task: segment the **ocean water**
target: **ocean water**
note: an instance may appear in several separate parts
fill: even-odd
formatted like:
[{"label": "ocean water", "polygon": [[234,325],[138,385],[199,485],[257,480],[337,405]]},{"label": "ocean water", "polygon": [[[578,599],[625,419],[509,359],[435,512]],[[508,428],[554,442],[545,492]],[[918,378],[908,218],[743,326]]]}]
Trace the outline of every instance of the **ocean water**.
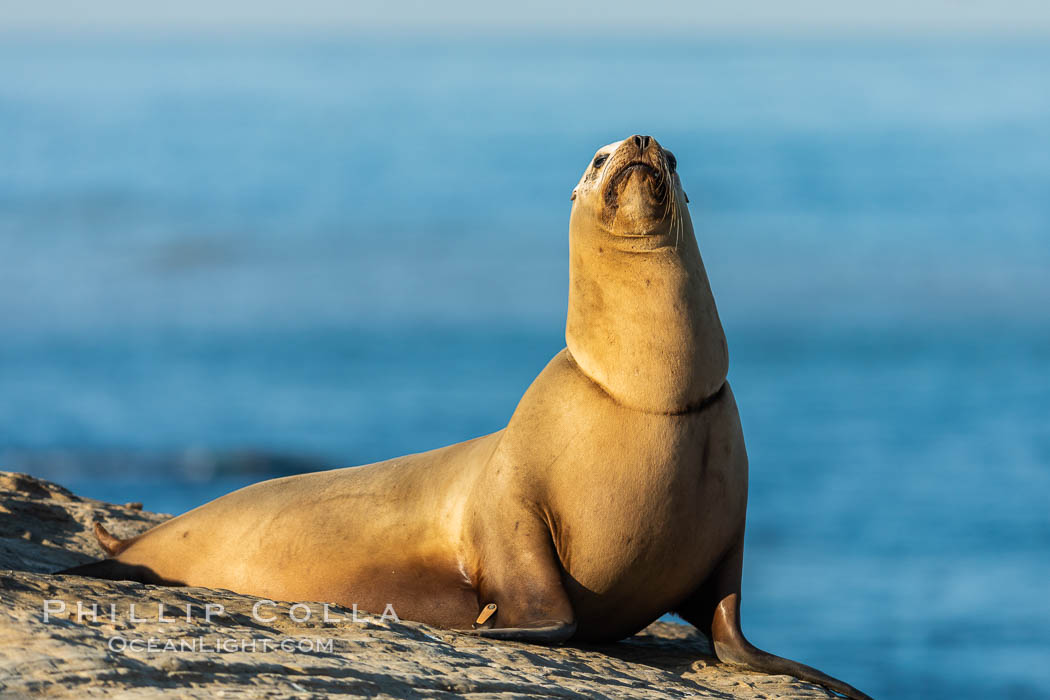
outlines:
[{"label": "ocean water", "polygon": [[635,132],[651,133],[675,153],[730,345],[731,371],[752,463],[744,594],[744,629],[758,646],[810,663],[882,698],[1034,698],[1050,696],[1050,182],[1050,48],[1035,40],[508,39],[383,37],[4,37],[0,47],[0,466],[52,478],[86,495],[177,513],[262,477],[364,463],[467,439],[502,427],[531,379],[564,344],[569,193],[596,148]]}]

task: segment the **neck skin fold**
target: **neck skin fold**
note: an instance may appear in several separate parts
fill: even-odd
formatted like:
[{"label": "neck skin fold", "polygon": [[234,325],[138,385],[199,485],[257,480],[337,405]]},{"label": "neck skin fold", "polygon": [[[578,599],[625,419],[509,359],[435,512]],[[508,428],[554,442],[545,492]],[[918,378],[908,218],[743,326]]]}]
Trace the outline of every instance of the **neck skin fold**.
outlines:
[{"label": "neck skin fold", "polygon": [[632,409],[661,414],[679,414],[697,407],[723,387],[728,371],[728,354],[724,333],[688,215],[684,215],[676,247],[674,235],[648,239],[619,238],[595,226],[574,208],[570,229],[570,285],[566,332],[567,349],[581,370],[621,404]]}]

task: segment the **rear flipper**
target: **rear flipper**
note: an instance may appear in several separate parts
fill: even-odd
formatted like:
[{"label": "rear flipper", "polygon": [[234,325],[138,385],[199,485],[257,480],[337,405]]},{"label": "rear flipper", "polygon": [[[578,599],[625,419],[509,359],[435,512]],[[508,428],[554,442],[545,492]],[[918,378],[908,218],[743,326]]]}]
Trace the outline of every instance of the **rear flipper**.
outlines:
[{"label": "rear flipper", "polygon": [[182,582],[163,579],[146,566],[129,564],[113,559],[105,559],[54,572],[57,575],[75,575],[100,579],[131,581],[156,585],[177,586],[183,586]]},{"label": "rear flipper", "polygon": [[[55,573],[65,575],[76,575],[100,579],[133,581],[158,585],[181,586],[181,582],[166,580],[154,573],[149,567],[124,563],[112,558],[106,559],[69,568]],[[111,557],[116,557],[130,546],[138,538],[119,539],[108,532],[97,520],[93,525],[94,534],[103,550]]]},{"label": "rear flipper", "polygon": [[765,652],[751,645],[744,636],[740,623],[740,587],[742,564],[742,540],[716,569],[702,587],[674,611],[709,636],[719,661],[762,673],[790,675],[801,680],[816,684],[853,700],[873,700],[868,695],[846,683],[809,666]]},{"label": "rear flipper", "polygon": [[127,548],[137,538],[131,538],[124,540],[119,539],[111,534],[104,528],[100,522],[96,521],[93,524],[93,530],[99,544],[108,555],[112,557],[117,556]]}]

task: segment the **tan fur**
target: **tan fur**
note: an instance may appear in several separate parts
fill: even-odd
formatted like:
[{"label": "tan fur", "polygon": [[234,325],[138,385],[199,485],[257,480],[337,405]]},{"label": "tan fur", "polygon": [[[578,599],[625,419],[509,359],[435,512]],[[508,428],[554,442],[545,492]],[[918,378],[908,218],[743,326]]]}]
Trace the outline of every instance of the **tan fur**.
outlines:
[{"label": "tan fur", "polygon": [[[291,601],[330,601],[379,612],[390,602],[401,617],[468,630],[486,604],[498,604],[481,634],[516,639],[617,639],[633,633],[672,609],[711,635],[727,659],[763,670],[769,663],[747,651],[731,602],[738,600],[749,469],[735,400],[726,380],[728,361],[725,339],[672,157],[652,138],[636,136],[600,149],[601,165],[589,164],[574,192],[570,228],[570,286],[565,348],[555,356],[529,387],[504,430],[457,445],[361,467],[306,474],[256,484],[223,497],[152,529],[118,553],[118,562],[147,568],[161,579]],[[783,658],[777,671],[848,686]]]}]

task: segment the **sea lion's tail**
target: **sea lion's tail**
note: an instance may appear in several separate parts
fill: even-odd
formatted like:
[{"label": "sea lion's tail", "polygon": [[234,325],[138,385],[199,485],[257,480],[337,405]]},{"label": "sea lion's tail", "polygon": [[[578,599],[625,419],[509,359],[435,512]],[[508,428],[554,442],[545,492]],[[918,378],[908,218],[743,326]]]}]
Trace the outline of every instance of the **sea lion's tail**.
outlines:
[{"label": "sea lion's tail", "polygon": [[111,557],[117,556],[127,548],[132,542],[134,538],[122,540],[114,536],[106,530],[100,522],[95,521],[93,525],[93,530],[99,544],[106,553]]}]

